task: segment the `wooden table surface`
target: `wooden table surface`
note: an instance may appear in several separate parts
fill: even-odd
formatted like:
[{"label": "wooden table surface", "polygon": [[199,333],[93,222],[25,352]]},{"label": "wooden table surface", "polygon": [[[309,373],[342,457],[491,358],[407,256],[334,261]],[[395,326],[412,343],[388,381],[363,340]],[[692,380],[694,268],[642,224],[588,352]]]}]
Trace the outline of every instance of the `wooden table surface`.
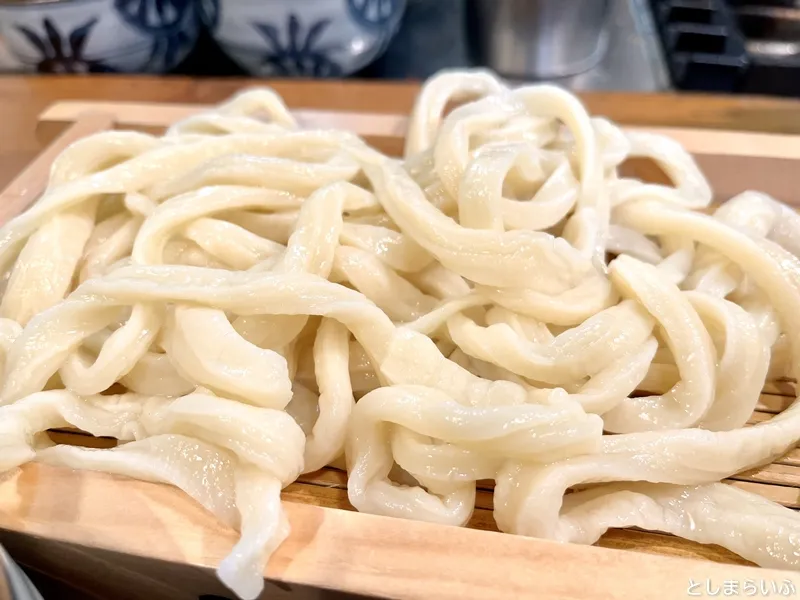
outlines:
[{"label": "wooden table surface", "polygon": [[[241,88],[262,84],[270,85],[280,93],[291,108],[318,108],[396,113],[408,113],[420,84],[413,82],[323,81],[262,81],[251,79],[195,79],[179,77],[111,76],[91,75],[87,76],[0,76],[0,188],[9,182],[50,140],[36,131],[37,116],[51,103],[61,100],[111,100],[198,103],[217,103]],[[581,94],[591,112],[627,124],[711,128],[800,134],[800,100],[756,97],[719,96],[688,94],[645,94],[595,92]]]}]

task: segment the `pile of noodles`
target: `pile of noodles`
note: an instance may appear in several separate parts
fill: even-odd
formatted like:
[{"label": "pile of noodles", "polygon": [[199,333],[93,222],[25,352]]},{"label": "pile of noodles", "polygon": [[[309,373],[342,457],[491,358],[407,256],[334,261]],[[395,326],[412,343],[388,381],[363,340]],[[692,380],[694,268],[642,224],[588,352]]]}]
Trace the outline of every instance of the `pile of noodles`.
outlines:
[{"label": "pile of noodles", "polygon": [[[347,468],[349,500],[359,511],[464,526],[473,511],[477,480],[494,480],[494,518],[502,531],[568,542],[593,543],[609,528],[636,526],[723,546],[763,566],[800,568],[800,521],[793,511],[718,481],[777,458],[800,440],[798,403],[769,421],[745,428],[766,380],[798,377],[800,351],[800,219],[792,210],[762,194],[745,192],[710,213],[711,190],[689,154],[669,138],[623,131],[605,119],[591,118],[576,97],[549,84],[508,89],[488,72],[446,72],[427,82],[413,109],[404,160],[383,156],[350,132],[301,130],[278,97],[269,90],[247,91],[215,110],[177,123],[162,137],[111,130],[76,142],[55,161],[46,191],[33,207],[0,229],[0,267],[5,275],[0,318],[0,471],[34,460],[177,485],[242,536],[218,574],[243,599],[261,591],[264,563],[290,532],[279,491],[302,474],[332,464]],[[44,431],[66,425],[121,441],[113,450],[53,445]],[[621,177],[618,166],[633,156],[657,161],[673,185],[655,185]]]}]

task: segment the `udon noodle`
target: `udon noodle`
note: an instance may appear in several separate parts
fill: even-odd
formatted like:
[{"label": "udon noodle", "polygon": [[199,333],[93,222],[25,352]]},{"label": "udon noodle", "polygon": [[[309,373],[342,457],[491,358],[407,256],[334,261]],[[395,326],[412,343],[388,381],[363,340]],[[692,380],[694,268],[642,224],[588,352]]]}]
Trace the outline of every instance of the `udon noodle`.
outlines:
[{"label": "udon noodle", "polygon": [[[800,403],[756,427],[745,427],[767,379],[797,378],[800,366],[800,217],[763,193],[745,192],[711,212],[711,189],[689,154],[669,138],[624,131],[605,119],[591,118],[575,96],[548,84],[509,89],[488,72],[443,72],[424,85],[411,117],[404,159],[386,157],[347,131],[303,131],[271,90],[247,91],[212,111],[175,124],[163,137],[111,130],[76,142],[54,162],[46,191],[34,206],[0,229],[0,265],[6,274],[0,312],[0,351],[5,372],[0,393],[0,471],[33,460],[175,484],[242,536],[219,568],[220,579],[244,599],[260,593],[264,563],[290,532],[279,492],[302,473],[346,462],[349,500],[359,511],[461,526],[471,518],[478,480],[494,480],[494,516],[501,531],[566,542],[593,543],[609,528],[635,526],[723,546],[763,566],[800,569],[800,520],[793,511],[719,481],[779,457],[800,440]],[[52,444],[44,431],[65,425],[121,441],[115,449],[91,449]],[[620,165],[635,156],[660,164],[672,185],[646,183],[621,176]]]}]

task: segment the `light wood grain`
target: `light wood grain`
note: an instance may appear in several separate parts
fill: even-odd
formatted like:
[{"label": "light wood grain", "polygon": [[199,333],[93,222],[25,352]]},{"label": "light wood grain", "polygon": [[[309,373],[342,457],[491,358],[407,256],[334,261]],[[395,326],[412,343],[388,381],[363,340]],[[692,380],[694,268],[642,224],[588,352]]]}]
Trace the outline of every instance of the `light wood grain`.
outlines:
[{"label": "light wood grain", "polygon": [[67,147],[74,142],[89,135],[113,128],[113,116],[95,111],[87,110],[75,116],[74,123],[16,177],[0,194],[0,224],[23,211],[36,200],[45,188],[49,177],[50,167],[55,158]]},{"label": "light wood grain", "polygon": [[[400,520],[290,502],[285,505],[293,532],[266,567],[268,578],[291,585],[303,584],[392,598],[451,598],[456,599],[497,597],[542,599],[571,598],[636,598],[641,600],[684,597],[690,579],[790,579],[800,586],[800,577],[790,573],[597,548],[560,544],[509,535]],[[0,528],[64,542],[206,568],[215,566],[235,542],[235,533],[220,526],[198,506],[171,487],[87,472],[79,472],[33,464],[28,465],[0,485]],[[124,504],[125,518],[120,518],[120,504]],[[57,491],[73,490],[67,497]],[[167,579],[162,586],[177,586]]]},{"label": "light wood grain", "polygon": [[791,465],[775,463],[756,468],[737,474],[734,478],[738,480],[767,483],[773,485],[786,486],[796,488],[800,487],[800,469]]},{"label": "light wood grain", "polygon": [[795,467],[800,467],[800,449],[795,448],[786,453],[784,456],[773,462],[776,464],[788,465]]},{"label": "light wood grain", "polygon": [[757,411],[753,413],[753,414],[749,420],[748,419],[747,425],[754,425],[771,419],[773,415],[769,413],[765,413]]},{"label": "light wood grain", "polygon": [[[629,127],[629,131],[645,131],[668,136],[678,141],[693,154],[724,156],[775,158],[793,160],[800,159],[800,135],[762,134],[748,132],[656,127]],[[39,117],[40,122],[72,123],[80,115],[90,111],[111,114],[120,126],[138,126],[151,128],[166,127],[177,121],[210,109],[210,106],[121,102],[97,102],[63,101],[51,105]],[[363,136],[404,137],[408,121],[407,115],[358,112],[297,109],[292,112],[304,128],[337,128],[349,130]]]},{"label": "light wood grain", "polygon": [[793,398],[796,397],[796,385],[794,381],[782,380],[777,380],[775,381],[768,381],[764,387],[763,392],[767,394],[786,396]]},{"label": "light wood grain", "polygon": [[762,393],[756,406],[756,410],[762,412],[775,414],[781,412],[794,403],[795,399],[794,394],[790,395],[780,395],[771,393],[767,393],[765,388],[765,393]]},{"label": "light wood grain", "polygon": [[741,481],[733,479],[728,479],[726,483],[753,493],[756,493],[772,501],[794,509],[800,508],[800,489],[789,487],[766,484],[748,481]]},{"label": "light wood grain", "polygon": [[[49,106],[39,117],[40,122],[62,123],[67,124],[73,122],[78,115],[91,111],[101,112],[113,115],[120,127],[166,128],[175,122],[211,109],[212,106],[181,104],[164,104],[117,102],[93,102],[63,101]],[[340,128],[349,130],[365,136],[403,137],[408,124],[406,116],[376,113],[298,109],[292,112],[302,127],[309,128]]]}]

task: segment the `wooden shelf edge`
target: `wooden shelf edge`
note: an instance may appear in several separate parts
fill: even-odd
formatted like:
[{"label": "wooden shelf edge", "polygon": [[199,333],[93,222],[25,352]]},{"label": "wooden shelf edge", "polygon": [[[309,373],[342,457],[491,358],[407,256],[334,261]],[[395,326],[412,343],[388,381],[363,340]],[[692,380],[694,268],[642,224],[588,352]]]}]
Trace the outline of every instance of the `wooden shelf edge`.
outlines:
[{"label": "wooden shelf edge", "polygon": [[[800,160],[800,135],[790,135],[705,129],[672,128],[668,127],[630,127],[630,131],[645,131],[662,134],[674,138],[694,154],[707,155],[795,159]],[[177,121],[211,108],[205,105],[189,104],[114,102],[61,101],[50,105],[39,117],[40,122],[69,123],[88,112],[100,112],[113,115],[120,126],[166,127]],[[363,136],[390,137],[402,137],[406,131],[408,119],[403,115],[376,113],[313,110],[300,109],[292,111],[305,127],[349,129]]]},{"label": "wooden shelf edge", "polygon": [[114,117],[110,114],[93,111],[83,113],[70,122],[68,128],[51,143],[16,177],[0,192],[0,223],[4,223],[11,218],[24,212],[39,196],[45,189],[48,182],[51,167],[56,158],[69,146],[82,138],[113,128],[114,124]]},{"label": "wooden shelf edge", "polygon": [[[538,599],[631,597],[642,600],[684,597],[690,581],[771,580],[779,582],[789,579],[800,587],[800,574],[585,546],[562,544],[510,535],[388,518],[292,502],[284,502],[293,532],[268,563],[265,576],[274,580],[392,598],[465,598],[505,597]],[[97,473],[30,464],[16,471],[0,483],[0,541],[4,530],[68,543],[213,569],[230,549],[237,537],[180,491],[172,487]]]}]

